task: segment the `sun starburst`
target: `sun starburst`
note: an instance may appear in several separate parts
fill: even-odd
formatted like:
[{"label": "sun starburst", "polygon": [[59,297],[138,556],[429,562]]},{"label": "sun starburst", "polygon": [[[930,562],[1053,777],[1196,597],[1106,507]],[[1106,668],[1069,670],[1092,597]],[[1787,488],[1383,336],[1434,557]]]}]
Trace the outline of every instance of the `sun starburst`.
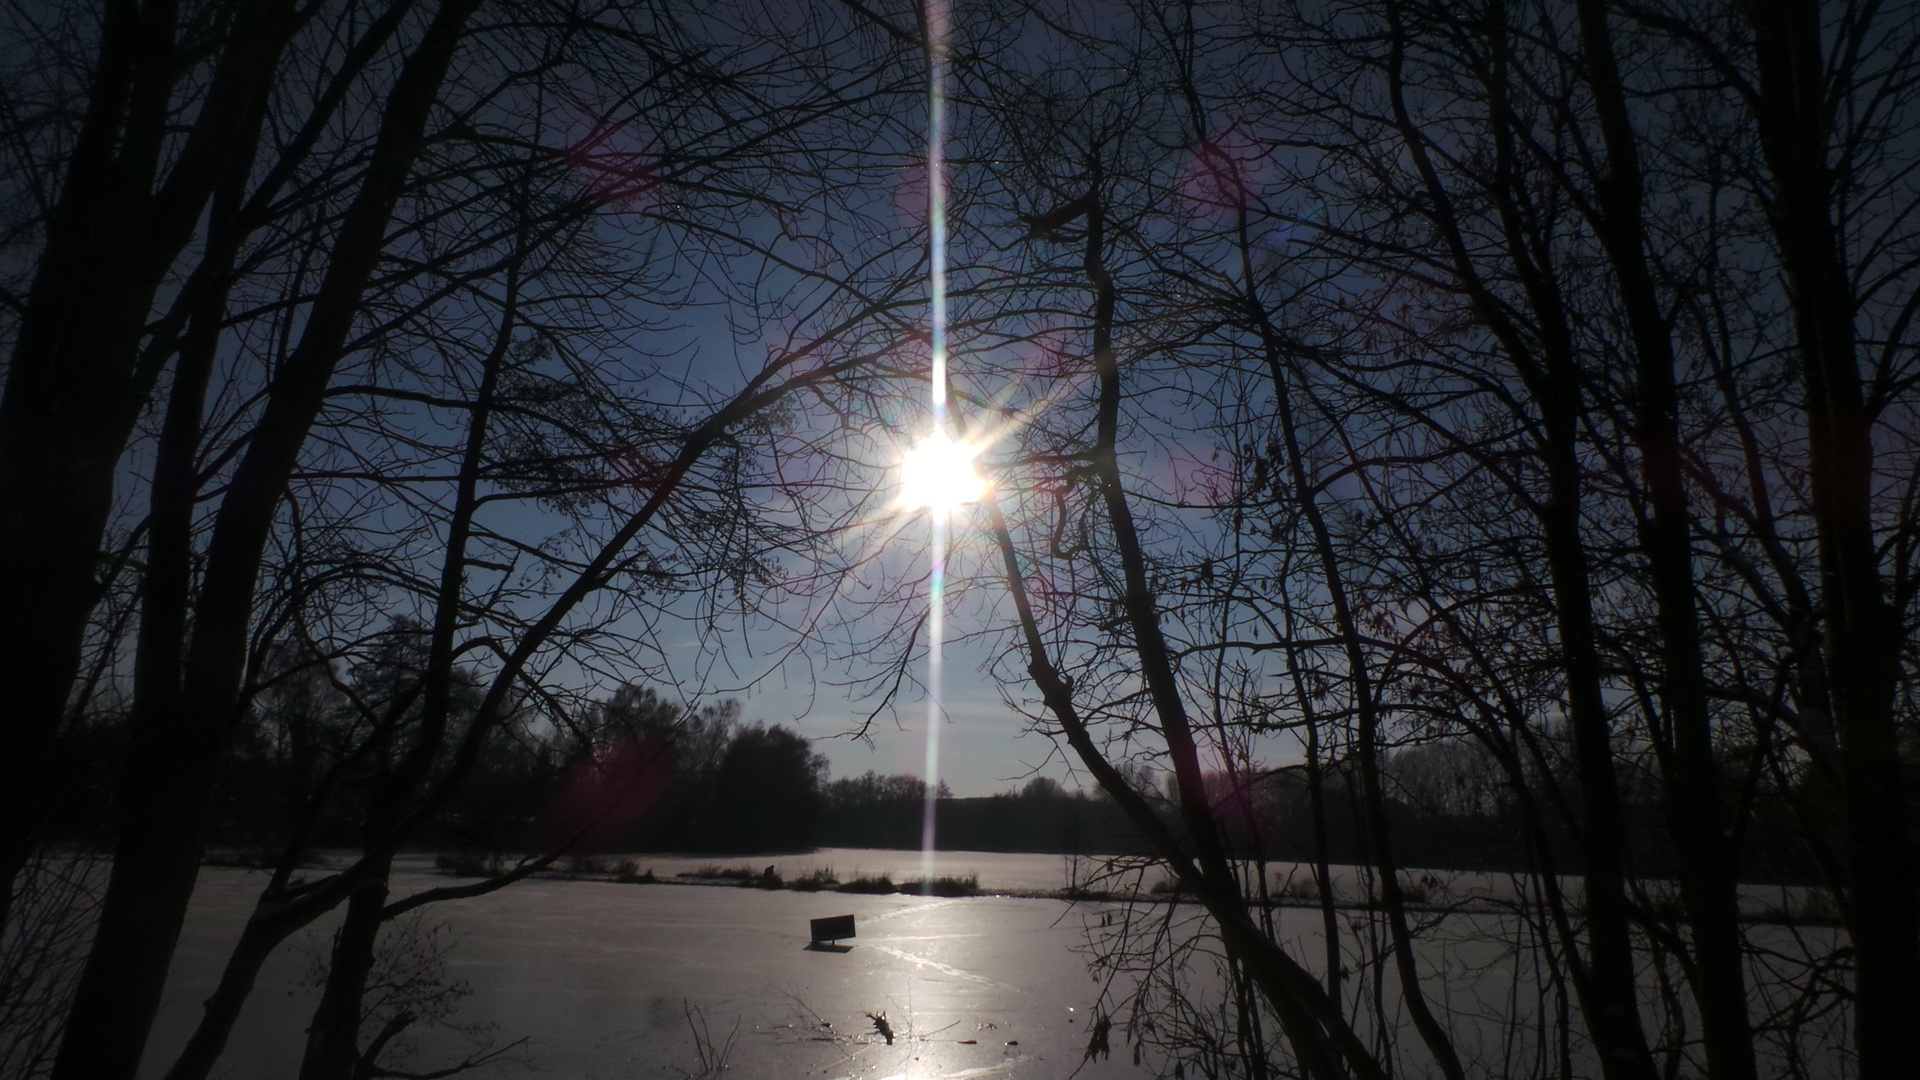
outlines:
[{"label": "sun starburst", "polygon": [[988,485],[973,466],[981,448],[952,440],[943,432],[935,431],[911,450],[902,461],[900,505],[913,509],[927,509],[943,514],[977,500],[986,493]]}]

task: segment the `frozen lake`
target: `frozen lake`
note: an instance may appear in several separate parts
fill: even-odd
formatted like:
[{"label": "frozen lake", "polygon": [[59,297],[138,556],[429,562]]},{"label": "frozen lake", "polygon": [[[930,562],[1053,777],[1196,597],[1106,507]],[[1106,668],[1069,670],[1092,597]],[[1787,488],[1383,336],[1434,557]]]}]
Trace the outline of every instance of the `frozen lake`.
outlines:
[{"label": "frozen lake", "polygon": [[[421,930],[438,926],[446,977],[471,989],[449,1018],[502,1045],[524,1038],[513,1058],[480,1075],[598,1077],[696,1076],[722,1058],[735,1076],[864,1080],[983,1077],[1139,1077],[1117,1014],[1110,1057],[1083,1065],[1098,1007],[1123,1001],[1141,977],[1164,980],[1166,958],[1197,942],[1198,910],[1152,903],[1135,909],[1133,942],[1159,941],[1152,954],[1135,953],[1120,975],[1090,976],[1088,957],[1118,940],[1126,905],[1006,895],[949,899],[674,884],[674,874],[713,867],[761,872],[768,864],[789,881],[828,868],[842,881],[886,873],[896,882],[921,876],[919,852],[835,849],[788,857],[632,856],[660,884],[619,884],[604,880],[532,880],[484,897],[427,907]],[[1475,1077],[1525,1076],[1547,1066],[1554,1046],[1540,1042],[1541,930],[1504,904],[1515,884],[1501,875],[1453,874],[1432,883],[1417,952],[1434,1000]],[[285,944],[266,969],[215,1075],[262,1080],[295,1076],[334,922],[328,920]],[[205,868],[141,1076],[159,1078],[184,1043],[265,878],[255,871]],[[1831,929],[1755,925],[1749,973],[1757,1018],[1800,1011],[1799,990],[1837,940]],[[1419,1077],[1431,1069],[1400,1007],[1394,974],[1356,949],[1378,933],[1362,911],[1342,912],[1350,1010],[1362,994],[1384,1010],[1401,1071]],[[1092,864],[1057,856],[942,851],[935,875],[978,875],[983,892],[1050,892],[1087,879]],[[1810,1075],[1837,1076],[1846,1018],[1841,1010],[1808,1022],[1797,1051]],[[1323,963],[1320,916],[1314,907],[1274,908],[1274,933],[1313,971]],[[409,1068],[441,1069],[475,1052],[474,1033],[442,1026],[421,1032]],[[845,952],[809,949],[808,919],[852,913],[859,931]],[[394,898],[448,883],[426,857],[413,857],[395,874]],[[1205,950],[1188,957],[1192,989],[1217,1002],[1215,962]],[[1642,973],[1647,1019],[1656,1017],[1662,976],[1650,965]],[[1353,868],[1341,869],[1341,895],[1360,892]],[[895,1037],[887,1043],[867,1014],[884,1015]],[[1580,1065],[1592,1063],[1577,1031],[1571,1053]],[[1765,1045],[1764,1064],[1780,1066],[1785,1048]],[[1372,1030],[1370,1007],[1359,1009],[1362,1034]],[[1100,884],[1119,891],[1138,879],[1131,877]],[[1277,890],[1292,867],[1273,867]]]},{"label": "frozen lake", "polygon": [[[626,885],[584,881],[525,881],[489,896],[426,909],[460,939],[445,956],[449,973],[473,988],[454,1020],[494,1025],[497,1043],[528,1036],[525,1057],[547,1075],[587,1078],[697,1074],[701,1058],[687,1013],[696,1012],[716,1045],[732,1039],[732,1073],[752,1077],[1050,1077],[1068,1074],[1084,1057],[1098,991],[1077,948],[1112,906],[1012,897],[945,899],[672,885]],[[207,868],[203,875],[142,1076],[160,1076],[184,1042],[264,878],[249,871]],[[331,935],[331,922],[287,943],[264,974],[221,1065],[220,1075],[263,1079],[293,1076],[318,990],[305,976]],[[982,855],[987,862],[941,863],[938,873],[975,873],[1002,888],[1060,888],[1058,857]],[[896,880],[918,875],[919,853],[862,851],[770,860],[795,871],[828,864],[843,876],[892,870]],[[859,933],[845,953],[808,949],[808,918],[854,913]],[[436,1068],[471,1051],[471,1044],[452,1032],[420,1038],[419,1067]],[[1081,1077],[1139,1076],[1115,1030],[1116,1055],[1082,1070]],[[397,875],[395,895],[447,882],[444,877],[416,870]],[[884,1013],[896,1036],[889,1046],[865,1014]],[[663,877],[681,868],[680,860],[642,859]],[[690,858],[688,868],[718,861]]]}]

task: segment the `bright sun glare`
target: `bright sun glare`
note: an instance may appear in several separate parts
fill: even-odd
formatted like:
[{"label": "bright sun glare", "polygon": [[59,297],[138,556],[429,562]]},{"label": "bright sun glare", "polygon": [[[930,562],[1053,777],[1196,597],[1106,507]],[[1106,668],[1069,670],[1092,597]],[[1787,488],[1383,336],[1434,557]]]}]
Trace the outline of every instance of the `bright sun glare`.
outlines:
[{"label": "bright sun glare", "polygon": [[987,482],[974,470],[973,461],[980,450],[953,441],[943,433],[935,432],[908,453],[902,463],[902,491],[900,501],[906,507],[948,511],[978,499],[986,492]]}]

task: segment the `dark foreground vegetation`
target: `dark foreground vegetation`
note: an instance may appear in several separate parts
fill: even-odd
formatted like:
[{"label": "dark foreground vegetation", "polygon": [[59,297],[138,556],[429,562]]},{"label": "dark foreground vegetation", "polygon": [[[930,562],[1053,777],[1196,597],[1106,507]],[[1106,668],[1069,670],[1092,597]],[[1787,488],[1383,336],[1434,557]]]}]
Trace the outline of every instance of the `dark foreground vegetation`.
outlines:
[{"label": "dark foreground vegetation", "polygon": [[[131,1080],[141,1063],[209,840],[240,844],[270,871],[168,1080],[212,1077],[263,968],[312,926],[333,919],[313,1016],[289,1029],[304,1080],[457,1073],[495,1056],[402,1067],[409,1029],[446,1020],[445,996],[386,993],[436,903],[486,895],[596,846],[755,847],[904,842],[918,792],[900,779],[823,777],[805,740],[714,703],[756,679],[851,692],[847,735],[877,737],[925,669],[934,550],[952,626],[988,648],[1002,698],[1099,790],[946,802],[950,842],[1140,850],[1204,916],[1184,934],[1124,931],[1097,956],[1112,1034],[1158,1074],[1325,1079],[1907,1077],[1920,993],[1920,41],[1912,4],[1853,0],[1274,1],[984,0],[950,5],[903,1],[25,0],[0,8],[0,896],[0,1075]],[[935,528],[897,497],[895,464],[928,430],[929,377],[939,371],[953,438],[977,441],[991,491]],[[1515,875],[1506,909],[1460,917],[1421,905],[1411,866],[1500,866]],[[1309,863],[1319,933],[1292,939],[1273,918],[1260,852]],[[1803,935],[1744,917],[1743,883],[1790,880],[1839,927]],[[405,893],[393,860],[428,843],[477,853],[488,873]],[[1365,911],[1339,910],[1330,867],[1351,857],[1377,888]],[[76,838],[111,858],[67,859]]]}]

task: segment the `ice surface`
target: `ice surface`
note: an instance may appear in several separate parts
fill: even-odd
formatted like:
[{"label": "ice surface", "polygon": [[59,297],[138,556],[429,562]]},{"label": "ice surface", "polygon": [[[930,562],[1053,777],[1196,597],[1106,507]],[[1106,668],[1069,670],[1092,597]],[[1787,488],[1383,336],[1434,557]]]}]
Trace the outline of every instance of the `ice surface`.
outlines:
[{"label": "ice surface", "polygon": [[[546,1075],[562,1077],[671,1076],[697,1071],[698,1056],[687,1012],[697,1011],[716,1045],[732,1040],[730,1074],[745,1077],[1059,1077],[1082,1063],[1099,992],[1075,946],[1084,942],[1087,919],[1098,925],[1105,907],[1031,898],[870,896],[663,884],[631,885],[584,881],[526,881],[484,898],[436,905],[431,911],[464,938],[448,955],[449,972],[474,988],[459,1018],[496,1024],[498,1042],[529,1035],[528,1055]],[[263,878],[243,871],[206,870],[142,1076],[160,1076],[186,1038]],[[264,975],[218,1072],[235,1077],[293,1077],[317,993],[301,976],[331,935],[331,922],[288,944]],[[809,918],[849,913],[856,916],[858,935],[845,953],[807,949]],[[465,1055],[471,1044],[444,1033],[420,1039],[419,1067],[432,1068]],[[1086,1066],[1082,1077],[1141,1076],[1114,1031],[1115,1057]],[[446,882],[430,874],[402,874],[394,894]],[[884,1014],[896,1037],[888,1046],[866,1014]],[[918,853],[904,853],[895,880],[917,872]]]},{"label": "ice surface", "polygon": [[[829,867],[843,880],[889,872],[896,882],[919,877],[919,852],[839,849],[788,858],[635,857],[664,882],[627,885],[598,880],[539,880],[520,883],[486,897],[431,906],[427,917],[461,939],[447,955],[449,973],[474,991],[454,1019],[493,1025],[496,1043],[527,1037],[526,1055],[543,1075],[562,1078],[674,1077],[698,1074],[701,1061],[690,1014],[738,1078],[1064,1078],[1082,1065],[1103,987],[1088,974],[1088,942],[1112,943],[1126,921],[1123,904],[1006,896],[951,899],[671,884],[681,870],[745,867],[757,875],[769,863],[790,880]],[[1558,1052],[1534,1038],[1541,995],[1531,954],[1538,930],[1499,903],[1513,886],[1494,875],[1450,874],[1432,884],[1431,901],[1455,907],[1447,916],[1428,910],[1417,955],[1431,994],[1477,1077],[1519,1074],[1536,1054]],[[266,878],[246,870],[204,869],[141,1077],[159,1078],[183,1045]],[[216,1075],[251,1080],[294,1076],[318,992],[309,974],[324,955],[337,917],[284,945],[263,974]],[[1755,963],[1751,986],[1770,1011],[1789,1008],[1809,962],[1836,946],[1836,930],[1755,925],[1748,934],[1779,966]],[[934,873],[978,876],[983,890],[1049,891],[1086,878],[1088,867],[1057,856],[940,852]],[[1356,952],[1369,934],[1363,910],[1343,910],[1350,995],[1373,996],[1376,977],[1405,1076],[1431,1073],[1401,1007],[1394,975]],[[1323,961],[1317,909],[1287,906],[1272,911],[1277,937],[1312,971]],[[1845,1012],[1835,1012],[1804,1032],[1813,1076],[1830,1072],[1845,1041]],[[1135,927],[1187,943],[1200,926],[1197,909],[1147,905]],[[452,1032],[423,1034],[411,1067],[427,1071],[462,1059],[473,1045]],[[809,949],[809,919],[851,913],[858,931],[846,952]],[[1088,1080],[1149,1075],[1131,1064],[1120,1015],[1111,1033],[1113,1055],[1080,1071]],[[449,883],[418,857],[396,874],[394,897]],[[1219,986],[1204,955],[1190,972],[1203,999]],[[1641,974],[1650,1023],[1661,992],[1650,964]],[[888,1045],[867,1014],[884,1015],[895,1037]],[[1104,1000],[1119,1003],[1132,987],[1122,976]],[[528,1075],[523,1063],[486,1075]],[[1591,1060],[1576,1030],[1573,1057]],[[1340,883],[1341,895],[1358,894],[1358,878]],[[1771,1045],[1760,1048],[1769,1067],[1779,1055]]]}]

